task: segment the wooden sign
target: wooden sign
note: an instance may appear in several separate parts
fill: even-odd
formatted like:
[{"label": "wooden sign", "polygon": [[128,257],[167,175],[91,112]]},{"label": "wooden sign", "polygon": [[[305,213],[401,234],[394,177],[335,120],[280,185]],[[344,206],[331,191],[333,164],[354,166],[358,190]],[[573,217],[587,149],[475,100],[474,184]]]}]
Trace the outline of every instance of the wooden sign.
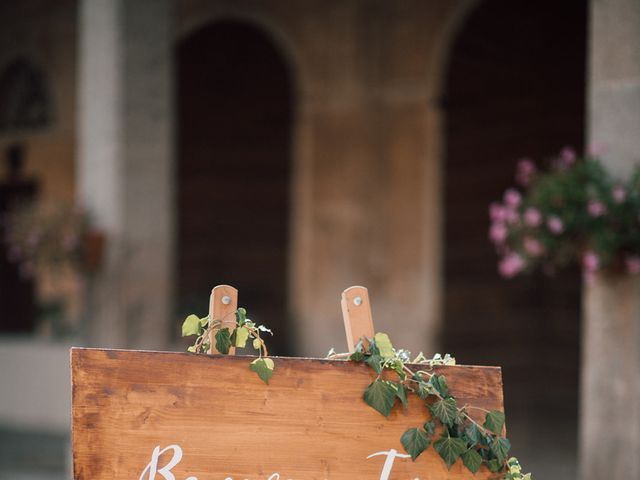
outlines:
[{"label": "wooden sign", "polygon": [[[423,424],[429,414],[425,404],[412,394],[407,410],[398,404],[387,419],[367,406],[362,399],[363,391],[376,376],[369,368],[348,361],[287,358],[274,358],[276,369],[267,386],[248,367],[248,357],[72,348],[73,426],[74,479],[79,480],[288,480],[406,479],[410,480],[487,479],[491,474],[483,467],[474,477],[459,461],[449,470],[433,448],[429,448],[414,463],[405,453],[399,440],[405,429]],[[434,369],[444,374],[460,405],[469,404],[489,410],[503,410],[501,371],[496,367],[445,366]]]}]

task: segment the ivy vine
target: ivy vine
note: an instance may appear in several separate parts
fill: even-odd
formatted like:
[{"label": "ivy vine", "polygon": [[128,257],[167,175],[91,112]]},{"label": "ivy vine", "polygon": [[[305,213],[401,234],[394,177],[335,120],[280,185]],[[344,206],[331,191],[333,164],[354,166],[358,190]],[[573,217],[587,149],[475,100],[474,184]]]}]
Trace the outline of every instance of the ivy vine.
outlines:
[{"label": "ivy vine", "polygon": [[[524,474],[517,458],[508,456],[512,444],[504,434],[505,413],[497,410],[488,411],[482,408],[466,405],[460,406],[450,391],[445,376],[432,371],[435,365],[455,365],[455,358],[448,354],[443,357],[438,354],[430,359],[421,354],[412,359],[409,351],[394,348],[386,333],[376,333],[374,338],[364,338],[359,341],[353,353],[335,353],[332,348],[327,357],[331,359],[342,359],[366,365],[375,372],[376,377],[363,393],[363,401],[387,418],[398,401],[407,409],[409,395],[414,394],[424,401],[432,416],[422,424],[408,429],[400,438],[401,444],[414,461],[432,445],[449,469],[460,460],[467,469],[474,474],[484,465],[495,474],[494,478],[504,480],[533,480],[530,473]],[[189,314],[182,326],[182,336],[196,336],[195,343],[187,349],[195,353],[208,353],[210,333],[214,333],[216,351],[227,355],[232,347],[246,348],[250,341],[253,348],[259,356],[248,365],[267,385],[273,374],[274,365],[261,334],[267,333],[273,335],[271,330],[250,320],[244,308],[238,308],[233,314],[235,318],[235,328],[223,327],[223,319],[213,319]],[[469,415],[470,410],[481,410],[485,416],[481,424]],[[392,381],[389,375],[396,375]]]},{"label": "ivy vine", "polygon": [[251,348],[257,351],[259,357],[250,363],[250,369],[256,373],[267,385],[273,374],[274,364],[272,359],[268,357],[268,350],[266,344],[261,336],[262,332],[273,335],[272,331],[263,325],[258,325],[248,318],[246,309],[241,307],[228,315],[235,315],[235,326],[232,331],[227,327],[223,327],[223,321],[227,318],[213,319],[208,316],[202,317],[192,314],[185,319],[182,326],[182,336],[196,336],[195,342],[192,346],[188,347],[188,351],[194,353],[207,353],[210,348],[210,334],[214,332],[216,350],[222,354],[228,354],[232,347],[245,348],[251,339]]}]

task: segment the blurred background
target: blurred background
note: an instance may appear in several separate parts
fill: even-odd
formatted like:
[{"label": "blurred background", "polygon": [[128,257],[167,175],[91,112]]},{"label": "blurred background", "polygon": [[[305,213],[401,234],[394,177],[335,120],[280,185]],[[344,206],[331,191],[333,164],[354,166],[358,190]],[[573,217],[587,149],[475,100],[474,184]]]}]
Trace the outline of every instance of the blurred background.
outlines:
[{"label": "blurred background", "polygon": [[[582,282],[579,270],[566,270],[552,278],[536,275],[506,281],[497,274],[495,250],[487,239],[488,205],[512,185],[515,163],[521,156],[543,158],[570,144],[580,151],[598,132],[623,137],[638,123],[629,116],[620,131],[608,104],[593,93],[612,78],[638,98],[640,54],[629,38],[640,39],[640,11],[634,0],[526,0],[7,0],[0,3],[0,333],[0,480],[70,478],[68,349],[71,345],[184,350],[179,328],[186,313],[206,314],[210,289],[221,282],[234,285],[251,316],[274,329],[273,352],[284,355],[324,356],[329,349],[346,350],[339,303],[341,290],[356,283],[369,287],[376,329],[389,333],[395,344],[415,351],[453,353],[461,364],[502,365],[509,435],[522,463],[542,480],[577,478],[578,466]],[[9,214],[18,215],[20,243],[10,242]]]}]

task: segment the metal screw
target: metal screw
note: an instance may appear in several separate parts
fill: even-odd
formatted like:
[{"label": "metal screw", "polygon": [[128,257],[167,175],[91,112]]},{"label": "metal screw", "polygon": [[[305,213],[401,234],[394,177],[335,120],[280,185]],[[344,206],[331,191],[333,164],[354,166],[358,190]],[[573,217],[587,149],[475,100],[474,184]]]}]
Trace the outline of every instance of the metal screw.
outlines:
[{"label": "metal screw", "polygon": [[229,305],[231,303],[231,299],[230,296],[226,295],[224,296],[223,296],[221,300],[224,305]]},{"label": "metal screw", "polygon": [[361,297],[359,296],[358,296],[354,298],[354,303],[356,306],[360,306],[362,303],[363,302]]}]

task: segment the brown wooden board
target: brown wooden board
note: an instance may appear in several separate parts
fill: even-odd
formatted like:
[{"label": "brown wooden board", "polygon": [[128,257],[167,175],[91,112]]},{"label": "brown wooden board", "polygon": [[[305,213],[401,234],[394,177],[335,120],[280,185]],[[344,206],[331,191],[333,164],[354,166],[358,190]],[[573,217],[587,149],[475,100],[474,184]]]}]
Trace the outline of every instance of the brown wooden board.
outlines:
[{"label": "brown wooden board", "polygon": [[[388,452],[404,453],[399,438],[407,428],[421,425],[428,416],[428,408],[413,394],[407,411],[399,403],[386,419],[362,401],[363,390],[376,376],[367,366],[346,361],[274,357],[275,371],[269,385],[265,385],[248,367],[250,357],[74,348],[71,352],[74,479],[79,480],[134,480],[139,479],[174,480],[298,480],[407,479],[411,480],[486,479],[490,475],[484,468],[474,476],[464,468],[460,460],[449,470],[431,446],[415,462]],[[446,376],[452,393],[456,396],[460,405],[468,404],[490,410],[503,410],[501,370],[496,367],[450,366],[434,368]],[[158,459],[155,477],[150,466],[154,449],[163,450],[170,446]],[[168,464],[177,459],[178,446],[183,455],[174,466]],[[392,468],[385,474],[385,465]]]}]

